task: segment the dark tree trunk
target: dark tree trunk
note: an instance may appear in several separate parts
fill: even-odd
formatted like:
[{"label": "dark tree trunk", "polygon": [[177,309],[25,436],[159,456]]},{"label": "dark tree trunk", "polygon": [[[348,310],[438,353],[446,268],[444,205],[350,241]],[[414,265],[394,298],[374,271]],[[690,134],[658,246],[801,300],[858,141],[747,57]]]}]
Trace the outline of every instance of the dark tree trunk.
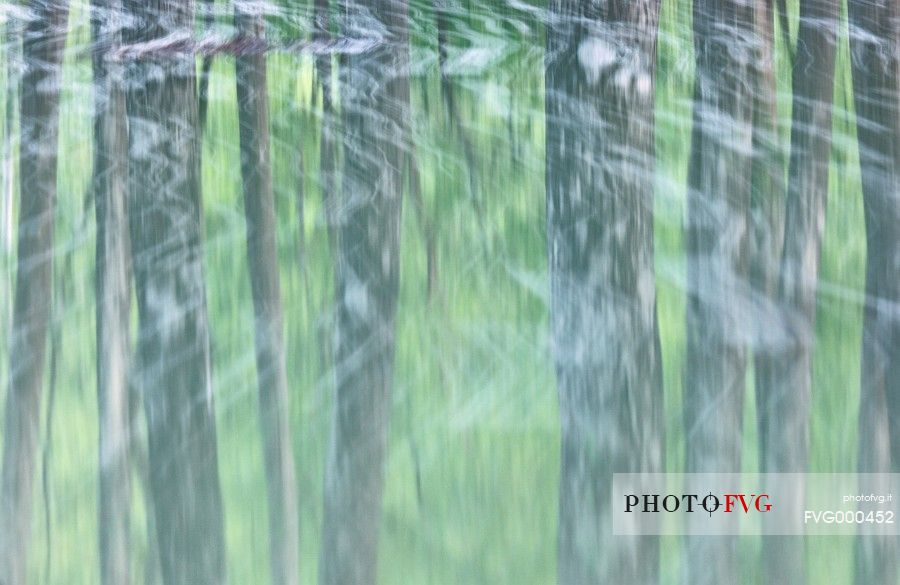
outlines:
[{"label": "dark tree trunk", "polygon": [[[337,250],[334,231],[334,214],[336,184],[335,177],[336,157],[334,104],[337,90],[332,83],[332,56],[326,53],[316,56],[316,73],[320,83],[322,94],[322,121],[320,131],[320,159],[319,172],[323,206],[325,210],[329,241],[332,251]],[[316,41],[327,42],[332,37],[329,28],[330,19],[329,8],[329,0],[315,0],[314,9],[314,33]]]},{"label": "dark tree trunk", "polygon": [[[208,116],[209,96],[209,86],[211,69],[213,64],[213,55],[204,55],[202,59],[198,92],[199,109],[198,113],[201,132],[205,129]],[[204,33],[208,34],[212,27],[215,17],[215,0],[201,0],[202,5]]]},{"label": "dark tree trunk", "polygon": [[[236,59],[237,91],[243,192],[247,229],[247,247],[255,316],[256,363],[259,391],[260,422],[263,440],[267,479],[272,583],[288,585],[297,584],[299,577],[299,524],[293,450],[289,428],[288,388],[284,349],[283,321],[276,238],[277,228],[271,170],[268,119],[266,59],[264,53],[239,55]],[[242,2],[235,5],[235,19],[239,33],[262,38],[264,26],[262,16],[245,13]]]},{"label": "dark tree trunk", "polygon": [[633,2],[610,1],[593,6],[573,0],[553,0],[547,38],[546,77],[546,178],[552,337],[561,415],[561,469],[559,499],[558,576],[561,584],[624,583],[657,583],[659,539],[613,537],[609,501],[613,472],[662,472],[663,399],[653,257],[654,125],[654,73],[659,2],[652,0]]},{"label": "dark tree trunk", "polygon": [[[752,88],[754,51],[752,42],[754,30],[753,4],[737,0],[696,0],[692,8],[696,65],[693,130],[688,184],[686,241],[687,263],[687,339],[683,402],[686,443],[686,472],[739,472],[746,365],[745,339],[740,333],[746,330],[747,316],[748,248],[750,244],[750,215],[754,96]],[[692,537],[687,539],[687,581],[698,584],[732,583],[737,581],[737,540],[732,537]]]},{"label": "dark tree trunk", "polygon": [[[455,134],[462,148],[464,168],[468,181],[468,197],[471,202],[482,235],[486,260],[490,255],[490,237],[487,233],[484,208],[479,196],[477,171],[480,166],[475,150],[472,138],[465,125],[459,110],[456,87],[447,69],[449,33],[451,24],[451,14],[448,0],[435,0],[433,4],[435,12],[435,22],[437,29],[437,43],[441,93],[445,115],[450,133]],[[436,277],[436,254],[432,254],[433,227],[429,224],[426,236],[426,246],[429,283]],[[418,197],[413,202],[416,206],[417,215],[425,215],[418,212]],[[514,138],[511,134],[509,141],[512,150]],[[423,220],[422,225],[427,225]]]},{"label": "dark tree trunk", "polygon": [[[759,373],[758,402],[761,470],[765,472],[804,472],[808,471],[809,423],[812,378],[811,361],[815,336],[816,296],[821,245],[824,230],[832,131],[832,103],[839,3],[835,0],[801,0],[797,50],[793,71],[793,99],[791,145],[783,254],[780,267],[776,302],[781,318],[782,338],[774,340],[767,368]],[[803,541],[793,538],[766,538],[763,545],[768,583],[805,583],[805,562]]]},{"label": "dark tree trunk", "polygon": [[[14,143],[15,121],[18,92],[21,44],[21,25],[18,18],[9,13],[3,29],[5,71],[6,77],[4,91],[5,113],[3,123],[2,166],[2,177],[0,209],[0,233],[2,233],[2,249],[8,253],[13,247],[13,203],[15,195],[15,162]],[[2,310],[11,317],[13,284],[11,278],[6,279],[7,290],[2,299]]]},{"label": "dark tree trunk", "polygon": [[[210,376],[210,356],[202,256],[199,123],[194,60],[192,56],[173,55],[135,61],[128,65],[126,97],[129,123],[130,180],[129,219],[139,318],[140,385],[147,417],[150,479],[163,580],[166,585],[200,584],[217,585],[223,582],[225,570],[222,506],[218,474],[214,404]],[[133,19],[125,42],[146,42],[172,34],[190,34],[193,26],[193,2],[173,0],[126,0],[126,10]]]},{"label": "dark tree trunk", "polygon": [[[332,67],[332,56],[328,52],[316,56],[316,73],[322,92],[322,116],[321,135],[319,139],[319,174],[321,178],[322,202],[327,216],[334,202],[330,198],[334,196],[334,173],[335,159],[334,131],[332,127],[334,123],[333,88],[331,83]],[[315,0],[313,20],[315,40],[326,44],[331,38],[330,22],[331,24],[330,0]],[[333,245],[332,223],[329,215],[326,219],[329,240]],[[302,186],[298,200],[299,209],[303,211]],[[301,214],[300,235],[305,235]],[[301,241],[301,247],[307,243]],[[302,185],[302,175],[299,182]]]},{"label": "dark tree trunk", "polygon": [[806,471],[808,455],[808,413],[811,388],[811,355],[815,329],[815,310],[820,250],[825,218],[832,131],[832,101],[838,12],[839,6],[835,0],[802,0],[798,40],[799,46],[793,76],[793,106],[790,163],[783,252],[779,274],[777,302],[782,315],[785,338],[781,340],[773,361],[772,377],[765,385],[767,389],[760,398],[761,438],[762,468],[766,471]]},{"label": "dark tree trunk", "polygon": [[[330,111],[332,98],[330,91],[332,70],[331,64],[332,58],[331,54],[325,52],[316,56],[315,62],[316,68],[316,74],[319,80],[323,95],[323,111]],[[331,36],[330,31],[330,4],[329,0],[314,0],[314,40],[324,43],[330,40]]]},{"label": "dark tree trunk", "polygon": [[121,0],[93,0],[91,7],[92,42],[99,50],[93,53],[94,93],[94,157],[93,182],[97,229],[95,282],[96,294],[97,374],[99,419],[99,468],[98,516],[101,580],[104,585],[130,583],[130,516],[131,502],[129,357],[130,288],[129,244],[127,210],[127,158],[128,146],[124,92],[122,86],[122,67],[105,59],[107,52],[121,43],[121,26],[117,21]]},{"label": "dark tree trunk", "polygon": [[[758,312],[754,362],[757,399],[768,394],[764,381],[771,379],[770,369],[773,350],[768,328],[759,325],[779,318],[776,299],[778,288],[779,270],[783,249],[786,187],[784,177],[784,164],[778,125],[777,100],[777,84],[774,55],[775,47],[773,0],[758,0],[754,3],[755,65],[753,71],[754,106],[753,117],[753,156],[751,182],[751,255],[750,276]],[[764,436],[764,430],[771,422],[758,412],[760,437]]]},{"label": "dark tree trunk", "polygon": [[345,151],[341,200],[335,208],[335,255],[336,300],[334,424],[326,469],[323,536],[319,576],[322,585],[354,585],[375,583],[386,449],[392,402],[395,320],[399,278],[399,240],[405,146],[409,113],[408,60],[408,21],[406,0],[374,0],[364,6],[350,3],[346,17],[350,26],[375,26],[361,19],[375,18],[385,27],[389,44],[362,55],[348,55],[342,70],[342,119]]},{"label": "dark tree trunk", "polygon": [[59,92],[62,56],[66,35],[68,8],[64,1],[32,1],[29,5],[31,19],[25,26],[23,43],[24,75],[21,82],[20,199],[17,271],[9,361],[9,383],[5,415],[2,474],[0,493],[0,580],[6,585],[24,585],[26,579],[33,504],[33,480],[40,423],[40,409],[48,329],[52,299],[52,272],[54,209],[56,196]]},{"label": "dark tree trunk", "polygon": [[448,12],[447,0],[435,0],[433,4],[435,13],[435,22],[437,30],[437,40],[438,60],[441,85],[441,91],[451,124],[456,124],[458,121],[456,117],[456,109],[452,85],[446,70],[446,66],[448,55],[448,50],[447,46],[449,41],[448,37],[450,22],[450,16]]},{"label": "dark tree trunk", "polygon": [[[866,287],[861,364],[861,398],[859,420],[859,469],[863,472],[900,472],[900,312],[900,198],[900,3],[887,0],[849,0],[851,54],[867,242]],[[897,537],[877,538],[861,538],[857,545],[856,578],[860,585],[896,582],[898,573]]]}]

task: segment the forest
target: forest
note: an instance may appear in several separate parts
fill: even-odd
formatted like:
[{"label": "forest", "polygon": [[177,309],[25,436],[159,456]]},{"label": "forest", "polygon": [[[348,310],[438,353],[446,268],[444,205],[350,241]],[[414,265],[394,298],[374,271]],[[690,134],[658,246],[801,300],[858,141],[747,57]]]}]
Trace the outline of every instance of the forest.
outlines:
[{"label": "forest", "polygon": [[615,536],[609,493],[615,472],[900,472],[900,1],[881,0],[0,0],[0,584],[292,585],[459,584],[843,583],[889,585],[900,582],[900,537]]}]

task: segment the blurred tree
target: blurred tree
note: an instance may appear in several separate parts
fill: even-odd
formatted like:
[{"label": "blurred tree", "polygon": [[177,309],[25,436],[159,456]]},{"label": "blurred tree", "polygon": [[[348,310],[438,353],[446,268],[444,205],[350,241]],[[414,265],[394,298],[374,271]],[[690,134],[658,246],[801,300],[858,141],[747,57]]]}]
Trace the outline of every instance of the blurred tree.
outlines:
[{"label": "blurred tree", "polygon": [[20,104],[20,202],[17,253],[17,270],[9,361],[9,384],[5,414],[2,473],[0,489],[0,581],[5,585],[22,585],[26,584],[33,504],[33,482],[40,423],[40,410],[49,321],[52,301],[52,272],[55,199],[57,192],[58,112],[63,51],[66,40],[68,8],[67,2],[58,0],[32,0],[27,5],[29,11],[23,38],[24,73],[21,81]]},{"label": "blurred tree", "polygon": [[409,43],[407,2],[403,0],[372,0],[363,4],[349,0],[344,7],[343,35],[352,36],[368,31],[383,31],[382,43],[366,53],[346,55],[341,67],[341,115],[344,152],[340,199],[332,209],[336,246],[333,250],[336,300],[334,424],[326,467],[323,531],[319,578],[322,585],[338,585],[376,583],[377,558],[388,429],[392,405],[395,320],[399,280],[401,202],[409,118]]},{"label": "blurred tree", "polygon": [[130,425],[131,412],[128,380],[131,278],[127,209],[128,149],[125,103],[121,65],[107,59],[108,53],[121,45],[121,0],[93,0],[91,5],[92,55],[94,99],[93,144],[94,166],[92,176],[97,227],[95,288],[96,296],[97,374],[99,421],[99,471],[98,516],[101,580],[104,585],[129,583],[131,562],[130,515],[131,506]]},{"label": "blurred tree", "polygon": [[[848,4],[853,79],[867,243],[865,303],[861,363],[861,396],[859,419],[859,470],[863,472],[900,472],[900,3],[888,0],[850,0]],[[856,582],[861,585],[897,582],[899,550],[896,537],[859,539],[856,554]]]},{"label": "blurred tree", "polygon": [[[315,57],[316,73],[322,94],[322,121],[320,129],[320,149],[319,172],[323,204],[325,208],[327,228],[332,251],[336,250],[336,245],[332,213],[335,204],[334,200],[336,187],[335,175],[336,157],[334,106],[339,88],[332,84],[332,56],[328,51],[323,51]],[[315,0],[314,9],[314,39],[321,43],[327,43],[331,40],[330,23],[330,0]]]},{"label": "blurred tree", "polygon": [[[2,182],[0,200],[0,246],[4,252],[8,253],[12,250],[13,240],[13,213],[15,193],[15,157],[14,146],[19,78],[21,63],[21,21],[15,16],[8,13],[2,32],[4,41],[3,54],[5,67],[4,108],[2,154]],[[12,312],[12,277],[8,274],[6,283],[7,287],[2,299],[2,309],[8,317]]]},{"label": "blurred tree", "polygon": [[[750,316],[747,290],[752,182],[754,98],[754,4],[740,0],[695,0],[693,4],[693,27],[696,64],[694,90],[693,130],[688,176],[686,241],[687,267],[686,351],[683,389],[684,429],[686,440],[686,472],[735,472],[740,470],[746,366],[746,324]],[[688,581],[698,585],[738,582],[737,541],[734,537],[691,537],[686,540]]]},{"label": "blurred tree", "polygon": [[[248,260],[254,306],[256,355],[260,416],[267,479],[272,583],[283,585],[295,585],[299,578],[299,524],[293,450],[289,426],[288,388],[283,333],[284,327],[277,254],[275,201],[273,192],[269,132],[268,93],[265,51],[249,51],[237,55],[235,60],[243,194],[246,220]],[[244,0],[236,0],[235,5],[235,20],[238,33],[253,38],[264,38],[263,16]]]},{"label": "blurred tree", "polygon": [[[751,176],[751,253],[750,276],[760,317],[752,322],[756,324],[754,365],[757,400],[762,402],[769,393],[767,383],[771,378],[770,370],[775,348],[768,337],[771,322],[779,318],[776,299],[784,236],[784,222],[786,189],[784,161],[779,134],[777,104],[778,91],[775,67],[775,45],[773,0],[755,0],[753,14],[755,39],[753,69],[754,106],[753,115],[753,156]],[[770,421],[760,412],[758,418],[760,437],[764,436]]]},{"label": "blurred tree", "polygon": [[593,4],[570,0],[551,0],[545,69],[547,226],[551,291],[551,330],[561,415],[561,465],[559,499],[558,577],[561,584],[583,585],[604,582],[647,584],[658,582],[659,543],[656,537],[629,538],[613,536],[609,495],[614,472],[661,472],[663,468],[663,417],[662,366],[657,320],[653,251],[654,129],[654,76],[659,3],[655,0],[624,2],[614,0]]},{"label": "blurred tree", "polygon": [[[205,128],[208,116],[210,75],[214,57],[211,53],[203,56],[201,63],[198,92],[199,108],[199,121],[201,132]],[[198,3],[202,10],[204,32],[208,34],[211,30],[215,19],[215,0],[202,0]]]},{"label": "blurred tree", "polygon": [[[126,98],[129,133],[129,213],[132,254],[139,318],[138,356],[149,441],[149,472],[163,581],[167,585],[219,584],[225,581],[224,536],[216,438],[202,254],[199,121],[194,55],[174,53],[142,56],[128,63],[126,74]],[[181,0],[125,0],[128,22],[123,41],[131,44],[191,35],[194,23],[193,2]]]},{"label": "blurred tree", "polygon": [[[757,401],[760,443],[760,467],[763,472],[808,472],[809,446],[809,420],[812,378],[811,362],[815,336],[816,298],[822,237],[824,233],[832,134],[832,107],[839,4],[838,0],[801,0],[797,50],[792,73],[793,98],[791,140],[783,251],[779,273],[776,303],[784,338],[775,339],[767,368],[757,373],[759,379]],[[804,540],[773,537],[763,541],[767,582],[805,583]]]}]

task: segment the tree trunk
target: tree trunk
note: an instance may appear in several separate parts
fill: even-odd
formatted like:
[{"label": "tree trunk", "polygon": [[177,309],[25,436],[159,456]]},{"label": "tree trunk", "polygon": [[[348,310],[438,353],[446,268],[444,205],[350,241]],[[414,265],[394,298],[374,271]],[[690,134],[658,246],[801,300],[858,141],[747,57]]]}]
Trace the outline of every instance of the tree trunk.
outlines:
[{"label": "tree trunk", "polygon": [[[271,566],[272,583],[288,585],[297,584],[299,577],[299,524],[293,450],[289,427],[288,387],[284,353],[283,320],[276,239],[277,228],[271,170],[268,118],[266,57],[263,52],[235,57],[243,192],[247,230],[247,247],[255,316],[256,363],[259,391],[260,424],[262,433],[267,477]],[[239,33],[261,38],[264,32],[262,16],[246,12],[244,4],[238,1],[235,5],[235,19]]]},{"label": "tree trunk", "polygon": [[657,323],[653,251],[654,129],[654,73],[659,2],[606,2],[594,8],[574,0],[554,0],[551,4],[551,25],[547,32],[546,83],[546,178],[552,337],[561,415],[561,469],[559,499],[558,575],[560,584],[625,583],[657,583],[659,544],[655,537],[613,537],[609,496],[614,472],[662,472],[663,403],[660,347]]},{"label": "tree trunk", "polygon": [[121,43],[121,26],[116,19],[121,7],[121,0],[93,0],[91,7],[92,43],[101,50],[93,52],[94,93],[94,157],[93,182],[97,228],[95,285],[96,293],[97,374],[99,421],[99,473],[98,516],[101,580],[104,585],[130,583],[130,521],[131,499],[129,358],[130,288],[129,243],[126,203],[127,199],[127,156],[128,148],[124,91],[122,87],[122,67],[105,59],[107,51]]},{"label": "tree trunk", "polygon": [[375,26],[362,20],[375,17],[386,29],[388,43],[365,54],[347,56],[343,74],[341,110],[345,151],[341,199],[336,211],[335,287],[336,293],[335,380],[333,427],[326,469],[323,534],[319,581],[324,585],[358,585],[376,582],[378,544],[388,429],[392,403],[395,319],[399,279],[399,240],[405,146],[409,113],[408,69],[409,65],[407,3],[403,0],[374,0],[363,7],[351,2],[346,18],[360,20],[349,25]]},{"label": "tree trunk", "polygon": [[[832,132],[832,103],[839,3],[835,0],[801,0],[797,51],[793,71],[793,96],[791,150],[783,252],[778,281],[777,306],[784,337],[775,342],[767,369],[759,373],[758,398],[761,467],[764,472],[808,472],[809,432],[809,417],[812,377],[811,362],[815,336],[816,297],[821,243],[824,231]],[[805,561],[803,541],[792,538],[766,538],[763,545],[768,583],[805,583]]]},{"label": "tree trunk", "polygon": [[[334,105],[338,88],[332,86],[332,55],[325,53],[316,56],[316,73],[321,86],[322,95],[322,121],[320,129],[320,157],[319,172],[323,206],[325,210],[328,235],[330,247],[333,253],[336,249],[334,227],[336,223],[334,217],[336,181],[335,177],[336,157]],[[315,40],[325,43],[331,39],[330,29],[329,0],[315,0],[314,9],[314,30]]]},{"label": "tree trunk", "polygon": [[[199,109],[198,114],[201,133],[205,129],[208,116],[209,96],[209,87],[211,70],[213,63],[213,55],[209,54],[202,57],[198,93]],[[210,34],[215,18],[215,0],[201,0],[202,4],[204,34]]]},{"label": "tree trunk", "polygon": [[[13,240],[13,203],[15,195],[15,164],[14,139],[16,107],[20,69],[21,35],[19,18],[9,13],[3,28],[3,52],[6,77],[4,91],[4,109],[2,155],[2,177],[0,210],[0,245],[6,254],[12,250]],[[8,278],[6,283],[9,294],[4,293],[2,310],[11,316],[12,310],[12,279]]]},{"label": "tree trunk", "polygon": [[[199,127],[194,58],[187,54],[145,58],[128,64],[126,97],[129,123],[130,183],[129,215],[132,253],[139,317],[140,384],[147,418],[150,478],[163,580],[166,585],[217,585],[224,582],[225,564],[222,507],[217,460],[215,414],[210,375],[210,356],[202,256],[202,235]],[[126,11],[134,19],[125,42],[147,42],[169,35],[190,34],[193,26],[193,2],[173,0],[126,0]]]},{"label": "tree trunk", "polygon": [[33,503],[33,480],[40,422],[40,409],[49,320],[52,300],[52,269],[54,213],[57,172],[59,92],[62,56],[66,35],[68,10],[65,1],[35,1],[29,3],[32,19],[26,23],[23,40],[24,75],[21,82],[20,199],[17,258],[17,274],[10,345],[9,382],[5,415],[2,478],[0,488],[0,581],[6,585],[23,585],[26,581]]},{"label": "tree trunk", "polygon": [[[695,0],[693,22],[696,63],[693,130],[688,182],[686,242],[687,262],[687,339],[683,402],[686,443],[686,472],[739,472],[746,365],[745,338],[739,333],[745,331],[747,320],[748,249],[750,242],[749,212],[751,196],[754,97],[752,88],[753,64],[753,5],[739,0]],[[687,580],[698,585],[737,582],[737,540],[733,537],[691,537],[687,539]]]},{"label": "tree trunk", "polygon": [[[323,94],[323,112],[330,111],[332,98],[331,93],[331,78],[332,70],[331,66],[332,56],[327,51],[317,55],[315,59],[316,72]],[[314,40],[326,44],[330,39],[330,0],[314,0]]]},{"label": "tree trunk", "polygon": [[[758,326],[780,318],[777,305],[777,296],[781,259],[783,251],[786,192],[784,165],[778,125],[777,99],[778,91],[775,70],[774,48],[775,38],[774,29],[773,0],[757,0],[754,5],[755,62],[753,87],[755,92],[753,119],[753,158],[751,176],[751,255],[750,276],[758,312],[757,329],[754,335],[755,347],[754,362],[756,394],[759,402],[769,394],[765,382],[771,378],[770,372],[776,339],[771,339],[769,327]],[[758,417],[760,444],[771,421],[760,411]]]},{"label": "tree trunk", "polygon": [[[866,287],[861,363],[861,398],[859,420],[859,469],[863,472],[900,472],[900,313],[900,211],[900,4],[894,1],[850,0],[848,9],[851,28],[850,43],[867,240]],[[856,581],[862,585],[896,582],[898,573],[897,537],[867,537],[857,542]]]}]

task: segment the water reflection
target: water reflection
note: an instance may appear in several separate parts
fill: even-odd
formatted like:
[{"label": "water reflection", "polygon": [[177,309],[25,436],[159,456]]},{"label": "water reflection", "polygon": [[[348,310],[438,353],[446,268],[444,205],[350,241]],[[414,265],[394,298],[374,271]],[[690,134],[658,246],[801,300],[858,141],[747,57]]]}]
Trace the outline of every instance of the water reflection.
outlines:
[{"label": "water reflection", "polygon": [[662,0],[471,4],[393,0],[290,3],[255,0],[194,3],[94,0],[89,3],[35,0],[3,5],[2,269],[0,374],[6,389],[0,510],[0,583],[46,583],[572,583],[897,582],[897,538],[822,541],[782,538],[614,538],[608,489],[613,473],[631,471],[897,471],[900,460],[900,64],[897,3],[849,0],[846,15],[837,0]]}]

